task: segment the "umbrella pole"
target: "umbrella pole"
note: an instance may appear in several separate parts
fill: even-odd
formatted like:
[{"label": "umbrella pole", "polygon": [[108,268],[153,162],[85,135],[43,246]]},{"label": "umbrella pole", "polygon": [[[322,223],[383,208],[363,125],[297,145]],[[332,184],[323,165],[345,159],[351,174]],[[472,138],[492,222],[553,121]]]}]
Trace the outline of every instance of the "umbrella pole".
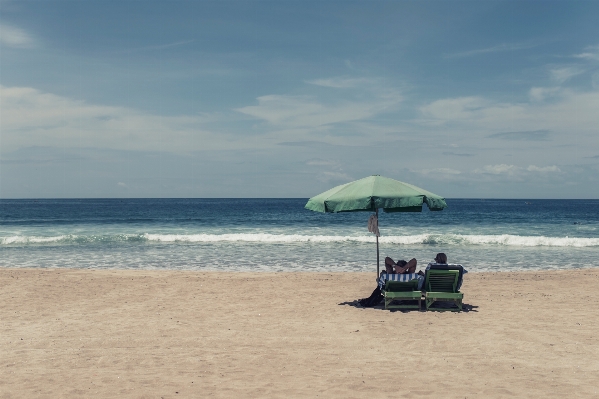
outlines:
[{"label": "umbrella pole", "polygon": [[[376,236],[377,257],[377,279],[380,274],[379,261],[379,242],[378,235],[375,234]],[[377,227],[378,225],[378,208],[376,208],[377,222]]]}]

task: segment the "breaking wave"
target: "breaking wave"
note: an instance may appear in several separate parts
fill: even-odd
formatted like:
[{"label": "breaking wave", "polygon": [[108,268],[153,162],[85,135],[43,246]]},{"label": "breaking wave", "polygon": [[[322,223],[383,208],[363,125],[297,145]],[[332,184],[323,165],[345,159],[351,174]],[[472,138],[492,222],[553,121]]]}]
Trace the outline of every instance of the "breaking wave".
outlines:
[{"label": "breaking wave", "polygon": [[0,245],[27,245],[60,244],[80,244],[101,243],[124,242],[136,242],[147,241],[143,234],[119,234],[115,235],[63,235],[46,237],[42,236],[18,236],[0,237]]},{"label": "breaking wave", "polygon": [[[292,235],[257,233],[211,234],[155,234],[146,233],[142,234],[86,235],[62,235],[46,237],[40,236],[12,236],[0,238],[0,245],[5,246],[98,244],[107,243],[213,243],[226,242],[276,244],[309,243],[319,244],[334,243],[371,243],[375,240],[373,235],[350,236],[330,235],[306,235],[296,234]],[[379,239],[381,243],[412,245],[477,246],[484,245],[516,247],[599,247],[599,238],[568,237],[523,236],[505,234],[501,235],[471,235],[449,234],[421,234],[406,236],[384,236]]]},{"label": "breaking wave", "polygon": [[[379,237],[379,242],[384,243],[411,245],[495,245],[528,247],[541,246],[564,247],[590,247],[599,246],[599,238],[553,237],[535,236],[499,235],[465,235],[449,234],[445,235],[427,234],[420,235]],[[319,243],[351,242],[366,243],[371,243],[375,240],[373,236],[296,235],[250,234],[230,234],[214,235],[206,234],[184,235],[172,235],[144,234],[149,241],[172,242],[245,242],[268,243],[294,243],[298,242]]]}]

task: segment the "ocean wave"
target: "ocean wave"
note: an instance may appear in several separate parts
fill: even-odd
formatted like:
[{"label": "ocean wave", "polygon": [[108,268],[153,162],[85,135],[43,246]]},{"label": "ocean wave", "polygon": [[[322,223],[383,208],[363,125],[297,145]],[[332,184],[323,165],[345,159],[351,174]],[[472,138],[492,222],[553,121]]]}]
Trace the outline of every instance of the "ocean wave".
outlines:
[{"label": "ocean wave", "polygon": [[4,237],[0,238],[0,245],[21,244],[52,243],[59,242],[65,239],[68,236],[60,235],[62,236],[46,237],[40,237],[30,236],[32,237],[24,236],[16,236]]},{"label": "ocean wave", "polygon": [[[380,237],[379,242],[384,243],[411,245],[494,245],[529,247],[540,246],[565,247],[590,247],[599,246],[599,238],[561,237],[504,235],[469,235],[447,234],[443,235],[433,234],[419,234],[421,235]],[[227,242],[281,243],[341,243],[346,242],[371,243],[375,240],[373,236],[346,236],[324,235],[281,235],[257,233],[239,233],[235,234],[222,234],[218,235],[204,234],[179,235],[175,234],[144,234],[148,241],[194,243]]]},{"label": "ocean wave", "polygon": [[0,245],[27,245],[60,244],[84,244],[110,242],[125,242],[148,241],[143,234],[127,234],[105,235],[77,235],[67,234],[69,235],[49,236],[51,237],[39,236],[19,236],[0,237]]},{"label": "ocean wave", "polygon": [[[493,245],[523,247],[536,247],[540,246],[555,247],[594,247],[599,246],[599,238],[573,237],[558,237],[536,236],[522,236],[505,234],[501,235],[468,235],[448,234],[446,235],[422,235],[422,242],[413,242],[413,244],[422,243],[420,244],[469,245]],[[397,243],[405,243],[400,240],[395,242],[394,237],[390,237],[390,242]]]},{"label": "ocean wave", "polygon": [[[224,242],[276,244],[311,243],[317,244],[338,243],[372,243],[376,239],[371,235],[352,236],[330,235],[320,235],[248,233],[216,234],[161,234],[144,233],[140,234],[90,235],[60,235],[47,237],[41,236],[25,236],[19,235],[0,238],[0,246],[55,245],[96,244],[109,243],[134,243],[138,242],[161,243],[215,243]],[[449,234],[419,234],[407,236],[383,236],[378,239],[383,244],[419,245],[474,246],[485,245],[515,247],[599,247],[599,238],[572,237],[523,236],[506,234],[500,235],[471,235]]]}]

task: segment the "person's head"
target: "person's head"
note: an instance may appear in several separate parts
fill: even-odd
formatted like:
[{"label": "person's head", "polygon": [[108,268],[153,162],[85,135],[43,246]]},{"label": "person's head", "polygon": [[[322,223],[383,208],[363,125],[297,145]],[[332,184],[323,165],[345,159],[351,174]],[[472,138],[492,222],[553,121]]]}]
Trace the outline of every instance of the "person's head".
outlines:
[{"label": "person's head", "polygon": [[447,262],[447,257],[445,253],[438,253],[435,258],[436,263],[442,264],[446,264]]},{"label": "person's head", "polygon": [[407,265],[408,262],[404,260],[398,260],[396,264],[401,267],[405,267],[403,266]]}]

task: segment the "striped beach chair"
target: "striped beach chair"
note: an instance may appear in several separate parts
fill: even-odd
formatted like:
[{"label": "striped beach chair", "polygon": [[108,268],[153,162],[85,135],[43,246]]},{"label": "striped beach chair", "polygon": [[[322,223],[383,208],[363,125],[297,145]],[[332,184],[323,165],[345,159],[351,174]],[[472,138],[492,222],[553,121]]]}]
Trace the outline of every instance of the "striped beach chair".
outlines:
[{"label": "striped beach chair", "polygon": [[[384,297],[385,309],[421,309],[422,299],[422,294],[420,287],[422,284],[423,277],[415,273],[407,274],[394,274],[382,273],[379,279],[379,286]],[[402,302],[397,303],[398,300]]]}]

